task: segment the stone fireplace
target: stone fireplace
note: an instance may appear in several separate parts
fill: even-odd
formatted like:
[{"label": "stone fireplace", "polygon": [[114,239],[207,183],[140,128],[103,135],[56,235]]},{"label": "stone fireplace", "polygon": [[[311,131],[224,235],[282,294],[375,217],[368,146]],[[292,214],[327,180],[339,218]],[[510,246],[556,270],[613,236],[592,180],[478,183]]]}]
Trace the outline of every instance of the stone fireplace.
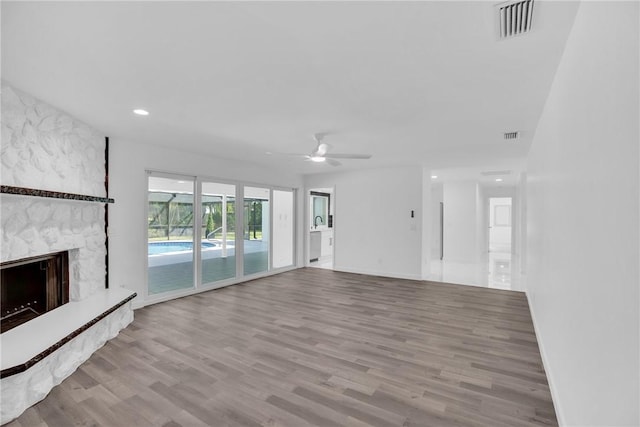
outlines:
[{"label": "stone fireplace", "polygon": [[0,184],[0,258],[1,282],[0,386],[2,393],[0,412],[0,424],[5,424],[45,397],[49,391],[72,373],[108,340],[114,337],[133,320],[131,301],[136,294],[121,287],[109,287],[107,281],[107,206],[114,201],[108,198],[106,157],[108,141],[99,132],[65,113],[2,82],[2,121]]},{"label": "stone fireplace", "polygon": [[64,251],[45,255],[6,262],[0,264],[0,332],[3,333],[62,305],[69,301],[69,272],[68,251]]}]

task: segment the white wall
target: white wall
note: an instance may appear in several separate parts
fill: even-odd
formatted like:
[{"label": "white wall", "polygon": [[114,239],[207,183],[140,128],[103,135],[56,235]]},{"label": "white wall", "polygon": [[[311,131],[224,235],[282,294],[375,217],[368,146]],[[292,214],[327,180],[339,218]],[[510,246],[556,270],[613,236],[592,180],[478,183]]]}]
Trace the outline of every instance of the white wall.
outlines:
[{"label": "white wall", "polygon": [[416,213],[422,221],[422,229],[421,234],[422,238],[421,243],[422,250],[421,255],[421,278],[426,281],[429,277],[431,272],[433,244],[432,241],[434,238],[434,230],[432,226],[434,211],[433,207],[434,203],[439,204],[433,200],[431,188],[432,181],[431,174],[431,170],[424,166],[421,171],[422,175],[421,185],[422,205],[421,211]]},{"label": "white wall", "polygon": [[443,188],[444,218],[444,261],[450,262],[472,264],[476,263],[479,257],[478,248],[478,193],[478,184],[474,181],[455,181],[453,182],[445,182]]},{"label": "white wall", "polygon": [[488,244],[488,226],[489,221],[488,216],[488,200],[484,198],[486,197],[484,189],[482,185],[478,184],[476,190],[476,258],[478,262],[484,263],[487,252]]},{"label": "white wall", "polygon": [[[110,142],[110,197],[115,198],[115,203],[109,209],[109,262],[110,281],[112,286],[123,286],[136,291],[139,295],[134,301],[134,306],[139,307],[145,304],[147,242],[145,213],[147,201],[147,179],[146,170],[152,170],[213,178],[220,181],[235,180],[256,184],[270,185],[300,189],[302,185],[302,178],[295,174],[272,170],[251,164],[172,149],[130,142],[113,138]],[[298,248],[301,248],[302,205],[299,197],[296,204]],[[296,264],[301,265],[301,256],[296,256]]]},{"label": "white wall", "polygon": [[515,235],[514,248],[514,262],[518,270],[520,279],[521,289],[526,290],[526,283],[527,235],[527,190],[526,186],[527,178],[527,173],[522,173],[516,188],[517,197],[514,201],[514,205],[516,210],[514,217],[516,217],[514,237]]},{"label": "white wall", "polygon": [[639,384],[639,208],[638,199],[639,129],[638,36],[639,6],[637,2],[583,2],[580,7],[534,138],[528,161],[527,197],[528,211],[527,285],[531,308],[561,425],[639,426]]},{"label": "white wall", "polygon": [[[385,276],[416,279],[422,279],[422,188],[423,170],[419,167],[407,167],[357,171],[332,174],[311,175],[305,178],[306,189],[321,187],[335,187],[334,200],[334,235],[335,241],[334,270]],[[412,209],[414,213],[414,218],[409,217]]]},{"label": "white wall", "polygon": [[432,229],[431,238],[431,259],[438,261],[440,260],[441,248],[441,234],[440,203],[443,202],[443,183],[435,183],[431,185],[431,231]]}]

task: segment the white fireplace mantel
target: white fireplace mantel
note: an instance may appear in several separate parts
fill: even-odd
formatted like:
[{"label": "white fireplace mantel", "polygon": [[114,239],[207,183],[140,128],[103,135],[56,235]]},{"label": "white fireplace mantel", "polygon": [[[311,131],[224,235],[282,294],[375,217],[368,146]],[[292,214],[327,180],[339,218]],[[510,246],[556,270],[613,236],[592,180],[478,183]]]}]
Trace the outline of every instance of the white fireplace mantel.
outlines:
[{"label": "white fireplace mantel", "polygon": [[72,301],[8,331],[0,335],[1,371],[0,387],[3,395],[0,412],[0,424],[4,424],[19,416],[22,412],[45,397],[54,386],[59,384],[70,375],[99,348],[134,320],[130,301],[136,296],[135,292],[122,288],[114,288],[102,290],[80,301]]}]

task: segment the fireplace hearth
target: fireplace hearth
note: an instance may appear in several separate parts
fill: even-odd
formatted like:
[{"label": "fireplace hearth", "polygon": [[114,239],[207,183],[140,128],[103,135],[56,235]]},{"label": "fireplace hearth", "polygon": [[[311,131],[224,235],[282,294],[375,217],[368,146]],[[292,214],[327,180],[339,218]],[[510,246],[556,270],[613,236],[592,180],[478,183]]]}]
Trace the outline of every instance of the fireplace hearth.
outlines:
[{"label": "fireplace hearth", "polygon": [[69,298],[69,272],[68,251],[6,262],[0,264],[0,314],[0,333],[3,333],[15,327],[31,320],[68,302]]}]

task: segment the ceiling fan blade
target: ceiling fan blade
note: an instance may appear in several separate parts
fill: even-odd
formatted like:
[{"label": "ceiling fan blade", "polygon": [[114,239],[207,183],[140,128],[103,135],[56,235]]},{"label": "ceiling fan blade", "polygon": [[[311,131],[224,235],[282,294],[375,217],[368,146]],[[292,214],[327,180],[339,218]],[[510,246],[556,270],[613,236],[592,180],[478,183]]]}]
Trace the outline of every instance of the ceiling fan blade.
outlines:
[{"label": "ceiling fan blade", "polygon": [[333,159],[327,158],[325,162],[330,165],[336,167],[334,166],[339,166],[342,164],[338,161]]},{"label": "ceiling fan blade", "polygon": [[357,154],[337,153],[329,153],[324,156],[328,158],[345,159],[370,159],[372,156],[369,154]]}]

